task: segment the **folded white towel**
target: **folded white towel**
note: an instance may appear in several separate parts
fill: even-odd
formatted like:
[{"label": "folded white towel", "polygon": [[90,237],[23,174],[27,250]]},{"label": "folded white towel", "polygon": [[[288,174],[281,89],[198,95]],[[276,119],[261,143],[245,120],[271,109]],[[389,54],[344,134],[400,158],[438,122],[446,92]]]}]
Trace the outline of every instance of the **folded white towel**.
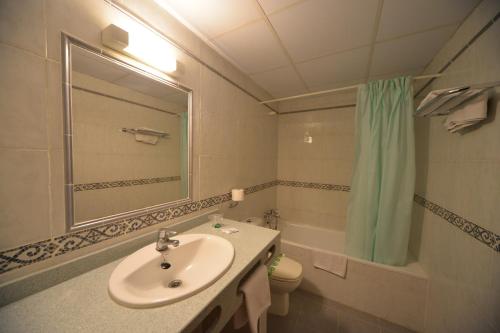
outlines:
[{"label": "folded white towel", "polygon": [[244,305],[235,313],[233,324],[236,329],[240,328],[248,321],[252,333],[266,333],[267,329],[267,309],[271,306],[270,286],[268,277],[267,268],[261,264],[241,286],[240,290],[244,295]]},{"label": "folded white towel", "polygon": [[[145,134],[141,134],[137,133],[135,135],[135,139],[136,141],[154,145],[159,141],[159,137],[157,136]],[[143,127],[140,128],[140,130],[151,130],[151,129]]]},{"label": "folded white towel", "polygon": [[423,109],[423,111],[418,112],[418,116],[425,116],[429,114],[438,114],[443,112],[442,107],[444,105],[454,98],[463,92],[451,93],[446,93],[451,89],[442,89],[440,90],[436,90],[429,92],[427,96],[422,101],[418,106],[417,110]]},{"label": "folded white towel", "polygon": [[487,118],[487,101],[488,97],[487,93],[483,93],[471,100],[466,102],[462,105],[453,110],[453,112],[446,119],[444,123],[444,127],[448,130],[453,133],[460,130],[464,128],[475,124]]},{"label": "folded white towel", "polygon": [[316,250],[313,255],[313,265],[314,267],[328,272],[339,276],[345,279],[347,268],[347,256]]},{"label": "folded white towel", "polygon": [[[458,88],[446,89],[431,91],[420,104],[417,109],[417,116],[440,115],[446,115],[467,104],[477,96],[484,92],[487,88],[472,89],[465,87],[463,88]],[[450,93],[449,92],[455,90],[455,91]]]}]

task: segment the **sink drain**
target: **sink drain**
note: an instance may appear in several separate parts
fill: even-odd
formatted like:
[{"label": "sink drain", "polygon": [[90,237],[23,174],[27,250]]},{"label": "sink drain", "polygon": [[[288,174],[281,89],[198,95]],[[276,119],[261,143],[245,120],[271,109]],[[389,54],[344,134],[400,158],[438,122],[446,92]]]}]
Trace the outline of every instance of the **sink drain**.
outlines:
[{"label": "sink drain", "polygon": [[180,280],[172,280],[168,285],[169,288],[176,288],[182,285],[182,281]]}]

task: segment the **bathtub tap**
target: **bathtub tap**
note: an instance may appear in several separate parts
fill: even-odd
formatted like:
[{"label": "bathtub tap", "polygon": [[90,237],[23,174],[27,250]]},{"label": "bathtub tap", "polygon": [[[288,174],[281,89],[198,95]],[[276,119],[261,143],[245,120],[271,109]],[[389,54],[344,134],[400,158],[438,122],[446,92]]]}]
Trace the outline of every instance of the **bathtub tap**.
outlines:
[{"label": "bathtub tap", "polygon": [[[278,221],[280,217],[279,211],[276,209],[269,209],[269,210],[264,212],[264,219],[267,225],[269,225],[269,227],[275,230],[279,229],[278,228]],[[274,228],[271,224],[274,219]]]}]

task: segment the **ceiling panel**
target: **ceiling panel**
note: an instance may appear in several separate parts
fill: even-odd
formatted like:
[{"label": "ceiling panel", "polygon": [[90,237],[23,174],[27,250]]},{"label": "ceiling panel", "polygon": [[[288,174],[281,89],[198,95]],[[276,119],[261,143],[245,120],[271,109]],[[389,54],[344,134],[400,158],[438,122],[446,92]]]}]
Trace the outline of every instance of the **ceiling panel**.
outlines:
[{"label": "ceiling panel", "polygon": [[461,22],[477,4],[480,0],[385,0],[383,7],[382,14],[377,37],[377,41],[384,40],[441,26]]},{"label": "ceiling panel", "polygon": [[272,96],[279,97],[302,93],[305,93],[306,91],[295,71],[290,67],[286,67],[278,69],[253,75],[249,75],[253,80],[271,94]]},{"label": "ceiling panel", "polygon": [[378,4],[378,0],[312,0],[299,3],[269,16],[270,20],[291,56],[296,61],[301,61],[321,56],[326,54],[350,49],[370,44]]},{"label": "ceiling panel", "polygon": [[310,90],[328,89],[374,79],[419,73],[451,37],[458,26],[481,0],[153,0],[168,5],[196,30],[208,38],[214,47],[274,96],[292,95]]},{"label": "ceiling panel", "polygon": [[260,72],[288,65],[288,60],[265,22],[263,20],[245,26],[239,29],[225,34],[218,38],[214,39],[214,43],[218,46],[230,57],[241,66],[246,73],[251,73]]},{"label": "ceiling panel", "polygon": [[370,46],[335,54],[328,56],[301,63],[297,65],[299,72],[309,86],[312,87],[332,85],[341,82],[361,80],[366,74],[370,53]]},{"label": "ceiling panel", "polygon": [[278,10],[280,10],[288,6],[302,2],[307,0],[258,0],[258,1],[264,10],[266,14],[269,14]]},{"label": "ceiling panel", "polygon": [[162,0],[155,0],[156,2],[169,6],[190,23],[192,24],[208,37],[212,38],[222,33],[230,30],[257,19],[261,18],[261,14],[255,0]]},{"label": "ceiling panel", "polygon": [[380,75],[374,75],[369,77],[367,81],[380,80],[385,80],[395,78],[395,77],[406,76],[410,75],[411,76],[416,76],[421,73],[424,69],[423,66],[422,68],[410,69],[402,71],[390,73],[388,73]]},{"label": "ceiling panel", "polygon": [[430,31],[390,41],[376,44],[375,46],[370,73],[371,76],[384,75],[382,74],[403,72],[407,70],[425,67],[456,30],[457,26],[452,26]]}]

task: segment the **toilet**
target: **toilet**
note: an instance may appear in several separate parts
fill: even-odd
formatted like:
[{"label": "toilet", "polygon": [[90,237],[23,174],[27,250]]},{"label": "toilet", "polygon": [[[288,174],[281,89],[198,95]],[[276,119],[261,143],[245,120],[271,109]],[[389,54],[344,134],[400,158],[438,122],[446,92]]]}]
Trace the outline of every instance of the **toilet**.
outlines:
[{"label": "toilet", "polygon": [[[269,309],[269,313],[281,316],[285,316],[288,314],[289,306],[289,294],[295,290],[301,283],[303,275],[302,265],[294,260],[287,257],[282,253],[280,256],[276,257],[271,265],[273,269],[269,279],[271,290],[271,306]],[[259,217],[250,217],[241,221],[257,226],[266,227],[264,220]]]}]

